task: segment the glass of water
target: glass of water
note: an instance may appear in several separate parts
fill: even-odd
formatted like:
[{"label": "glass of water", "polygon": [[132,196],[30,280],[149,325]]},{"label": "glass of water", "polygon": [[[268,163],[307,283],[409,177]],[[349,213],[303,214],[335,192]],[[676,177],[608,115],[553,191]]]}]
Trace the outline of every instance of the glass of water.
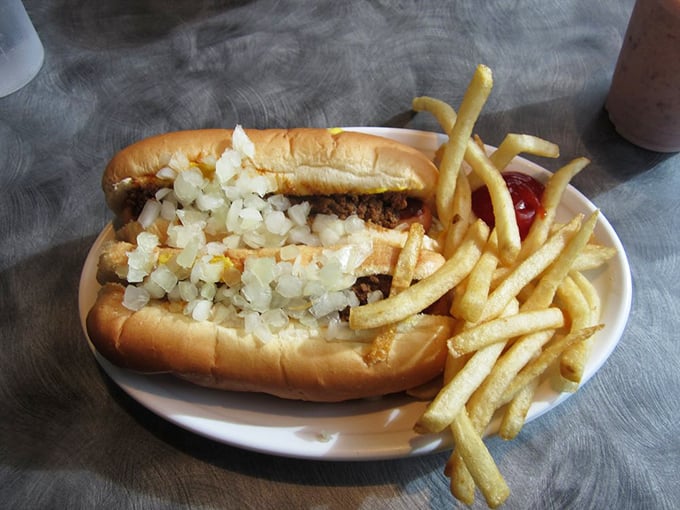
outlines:
[{"label": "glass of water", "polygon": [[21,88],[33,79],[42,66],[44,58],[44,49],[37,33],[23,5],[21,0],[0,0],[0,97],[6,96]]}]

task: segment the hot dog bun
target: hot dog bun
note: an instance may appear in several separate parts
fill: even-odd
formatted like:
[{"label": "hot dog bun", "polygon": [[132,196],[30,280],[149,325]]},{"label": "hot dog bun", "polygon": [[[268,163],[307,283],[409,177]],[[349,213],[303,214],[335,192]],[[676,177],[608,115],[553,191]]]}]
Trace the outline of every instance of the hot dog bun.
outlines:
[{"label": "hot dog bun", "polygon": [[[101,253],[97,278],[103,286],[86,320],[89,337],[99,353],[118,366],[144,372],[166,372],[203,386],[230,390],[263,392],[285,398],[332,402],[400,392],[429,381],[442,372],[453,324],[450,317],[420,313],[399,325],[386,361],[369,365],[363,357],[380,331],[351,331],[341,317],[348,307],[385,294],[384,283],[394,270],[407,232],[351,217],[339,219],[333,214],[309,213],[309,202],[330,196],[399,194],[428,203],[434,195],[438,170],[422,153],[390,140],[364,134],[321,129],[239,130],[208,130],[171,133],[142,140],[119,152],[106,168],[102,182],[106,200],[118,219],[117,241],[107,244]],[[412,277],[417,280],[429,276],[444,263],[436,241],[426,236]],[[204,203],[184,198],[177,185],[189,175],[198,180]],[[140,204],[153,203],[156,211],[153,222],[139,220]],[[282,234],[268,222],[275,215],[296,235]],[[267,185],[253,192],[248,182],[262,177]],[[256,215],[256,236],[242,224]],[[141,304],[127,297],[130,290],[144,294]],[[163,199],[163,208],[170,201],[170,215],[157,213]],[[291,211],[300,206],[308,207],[302,218]],[[214,202],[214,194],[225,193],[221,203]],[[270,316],[283,321],[269,328]],[[229,159],[228,171],[222,172],[221,162]],[[236,164],[227,155],[237,151]],[[287,197],[301,197],[299,203]]]},{"label": "hot dog bun", "polygon": [[[438,174],[436,166],[419,151],[389,139],[357,132],[307,128],[289,129],[243,130],[255,146],[255,153],[245,164],[260,173],[272,177],[275,181],[276,193],[298,195],[349,193],[371,194],[389,191],[405,191],[411,196],[429,201],[433,196]],[[106,167],[102,182],[107,204],[118,215],[122,215],[133,189],[145,186],[160,186],[163,182],[156,177],[158,170],[165,166],[172,155],[178,153],[184,154],[191,162],[217,158],[232,145],[233,130],[207,129],[205,130],[181,131],[150,137],[135,143],[117,153]]]},{"label": "hot dog bun", "polygon": [[107,338],[112,340],[96,343],[98,351],[111,362],[120,366],[144,372],[169,372],[199,385],[226,390],[262,392],[285,398],[330,402],[389,394],[420,385],[430,380],[441,371],[446,355],[446,343],[451,331],[450,317],[419,314],[402,326],[395,339],[389,361],[369,367],[361,357],[370,343],[353,341],[327,341],[323,332],[300,328],[286,336],[282,335],[267,343],[258,342],[252,335],[244,335],[241,329],[206,322],[197,322],[181,313],[170,311],[167,303],[154,302],[136,313],[121,307],[123,286],[107,283],[100,292],[97,303],[87,318],[88,331],[93,339]]}]

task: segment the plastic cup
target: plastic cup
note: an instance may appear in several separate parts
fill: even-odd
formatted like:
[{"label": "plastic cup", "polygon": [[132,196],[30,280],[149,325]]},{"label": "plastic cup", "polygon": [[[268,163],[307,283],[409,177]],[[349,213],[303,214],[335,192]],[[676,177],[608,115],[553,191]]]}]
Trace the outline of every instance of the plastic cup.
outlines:
[{"label": "plastic cup", "polygon": [[44,49],[37,33],[23,5],[21,0],[0,0],[0,97],[6,96],[18,90],[33,79],[42,66],[44,58]]},{"label": "plastic cup", "polygon": [[647,149],[660,152],[680,152],[680,0],[637,0],[634,6],[614,73],[610,90],[605,105],[611,120],[619,134],[634,144]]}]

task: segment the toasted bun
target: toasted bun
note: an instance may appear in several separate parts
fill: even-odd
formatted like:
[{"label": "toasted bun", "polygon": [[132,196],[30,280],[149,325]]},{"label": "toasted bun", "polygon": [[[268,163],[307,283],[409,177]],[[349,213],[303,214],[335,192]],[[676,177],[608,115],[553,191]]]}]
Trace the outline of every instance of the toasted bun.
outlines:
[{"label": "toasted bun", "polygon": [[[260,172],[274,176],[278,193],[294,195],[349,193],[373,194],[388,191],[405,191],[411,196],[428,200],[433,196],[438,174],[436,166],[418,150],[386,138],[349,131],[338,132],[325,129],[300,128],[292,129],[244,130],[255,146],[255,156],[245,163]],[[176,152],[182,153],[191,161],[200,161],[209,158],[219,158],[226,149],[231,147],[233,130],[210,129],[169,133],[147,138],[125,148],[112,159],[105,171],[102,183],[108,205],[117,215],[122,212],[125,202],[135,188],[156,180],[155,175]]]},{"label": "toasted bun", "polygon": [[200,385],[217,389],[268,393],[282,398],[329,402],[377,396],[403,391],[423,384],[442,373],[446,355],[446,341],[452,330],[451,319],[445,316],[417,315],[399,327],[388,361],[368,366],[362,356],[370,347],[370,342],[345,341],[326,341],[322,330],[316,331],[300,328],[266,343],[261,342],[237,328],[208,322],[197,322],[182,314],[171,311],[168,303],[155,302],[134,313],[122,306],[123,286],[108,283],[100,290],[96,304],[88,314],[87,325],[89,335],[98,352],[116,365],[141,372],[170,373]]}]

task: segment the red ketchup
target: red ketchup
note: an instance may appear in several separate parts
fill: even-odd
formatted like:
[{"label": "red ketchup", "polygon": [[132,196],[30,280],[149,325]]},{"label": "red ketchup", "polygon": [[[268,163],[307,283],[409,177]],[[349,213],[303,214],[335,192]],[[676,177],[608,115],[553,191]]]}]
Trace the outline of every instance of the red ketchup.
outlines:
[{"label": "red ketchup", "polygon": [[[544,190],[544,185],[531,176],[518,172],[503,172],[502,174],[512,198],[517,222],[521,239],[525,238],[536,216],[545,214],[541,201]],[[472,208],[476,215],[484,221],[491,229],[496,224],[489,192],[485,185],[472,192]]]}]

